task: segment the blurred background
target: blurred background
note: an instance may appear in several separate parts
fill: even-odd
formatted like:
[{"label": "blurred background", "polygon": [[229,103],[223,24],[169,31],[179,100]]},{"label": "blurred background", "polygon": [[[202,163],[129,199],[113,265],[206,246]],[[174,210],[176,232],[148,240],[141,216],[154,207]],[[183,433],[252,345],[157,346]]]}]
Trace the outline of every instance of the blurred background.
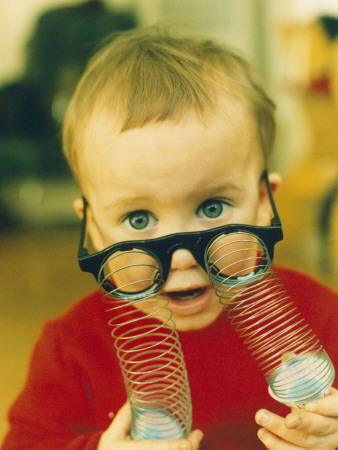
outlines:
[{"label": "blurred background", "polygon": [[0,392],[0,442],[6,430],[6,411],[21,387],[25,377],[30,352],[43,320],[59,314],[78,297],[96,287],[94,281],[78,269],[76,259],[79,223],[72,209],[72,201],[80,192],[71,177],[61,152],[60,128],[69,99],[87,61],[104,37],[114,32],[156,22],[162,19],[177,19],[199,27],[209,34],[238,48],[258,69],[278,106],[278,137],[270,169],[281,171],[284,181],[276,199],[284,228],[285,240],[277,245],[276,262],[300,269],[318,278],[333,288],[338,288],[338,6],[337,0],[211,0],[108,0],[104,1],[48,0],[0,0],[0,307],[1,353]]}]

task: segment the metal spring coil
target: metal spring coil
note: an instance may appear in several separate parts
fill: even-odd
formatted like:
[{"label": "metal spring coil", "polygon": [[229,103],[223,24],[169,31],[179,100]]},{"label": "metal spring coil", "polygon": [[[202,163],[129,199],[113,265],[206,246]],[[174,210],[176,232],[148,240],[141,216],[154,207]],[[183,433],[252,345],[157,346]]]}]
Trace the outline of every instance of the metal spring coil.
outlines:
[{"label": "metal spring coil", "polygon": [[327,393],[334,380],[334,369],[329,358],[318,340],[304,320],[285,290],[274,268],[264,243],[255,236],[243,233],[239,236],[230,237],[222,235],[211,244],[206,255],[208,271],[217,295],[228,317],[246,346],[261,368],[268,383],[271,396],[280,402],[292,406],[300,406]]},{"label": "metal spring coil", "polygon": [[[107,302],[111,305],[107,311],[114,313],[108,324],[112,327],[112,334],[124,380],[132,414],[131,438],[135,440],[148,439],[158,440],[163,439],[178,439],[186,437],[190,433],[192,418],[192,413],[190,391],[186,369],[182,351],[172,314],[168,307],[168,300],[161,298],[148,298],[129,301],[114,297],[114,287],[107,293],[106,288],[108,278],[112,279],[114,275],[113,271],[108,271],[102,282],[103,301]],[[132,283],[128,283],[129,289]]]}]

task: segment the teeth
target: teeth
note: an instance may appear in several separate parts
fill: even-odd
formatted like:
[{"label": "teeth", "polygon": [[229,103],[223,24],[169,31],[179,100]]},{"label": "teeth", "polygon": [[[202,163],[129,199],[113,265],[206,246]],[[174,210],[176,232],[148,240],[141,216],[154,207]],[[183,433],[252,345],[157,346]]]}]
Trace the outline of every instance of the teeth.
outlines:
[{"label": "teeth", "polygon": [[201,295],[206,289],[207,288],[198,288],[200,289],[196,289],[184,291],[180,291],[168,293],[168,294],[172,299],[177,300],[188,300],[193,299]]}]

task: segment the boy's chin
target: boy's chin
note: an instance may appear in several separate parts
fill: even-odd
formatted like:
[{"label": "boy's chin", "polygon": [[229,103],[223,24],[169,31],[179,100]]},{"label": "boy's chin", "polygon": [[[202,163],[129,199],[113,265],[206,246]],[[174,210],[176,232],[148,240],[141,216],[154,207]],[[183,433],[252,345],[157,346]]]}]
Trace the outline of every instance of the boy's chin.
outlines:
[{"label": "boy's chin", "polygon": [[219,316],[222,312],[222,307],[217,313],[211,314],[201,314],[194,316],[184,317],[180,317],[173,315],[173,318],[175,322],[177,331],[182,332],[194,331],[201,330],[209,326],[216,321]]}]

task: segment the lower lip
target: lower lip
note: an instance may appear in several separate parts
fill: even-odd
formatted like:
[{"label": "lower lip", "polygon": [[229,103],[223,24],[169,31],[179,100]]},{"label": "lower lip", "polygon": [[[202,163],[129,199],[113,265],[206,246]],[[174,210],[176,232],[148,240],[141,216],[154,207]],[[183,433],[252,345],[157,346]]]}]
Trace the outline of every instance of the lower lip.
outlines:
[{"label": "lower lip", "polygon": [[208,287],[200,296],[187,300],[174,300],[168,296],[165,297],[169,300],[169,307],[173,313],[182,316],[190,316],[198,314],[204,311],[209,305],[211,301],[213,295],[213,291],[212,287]]}]

